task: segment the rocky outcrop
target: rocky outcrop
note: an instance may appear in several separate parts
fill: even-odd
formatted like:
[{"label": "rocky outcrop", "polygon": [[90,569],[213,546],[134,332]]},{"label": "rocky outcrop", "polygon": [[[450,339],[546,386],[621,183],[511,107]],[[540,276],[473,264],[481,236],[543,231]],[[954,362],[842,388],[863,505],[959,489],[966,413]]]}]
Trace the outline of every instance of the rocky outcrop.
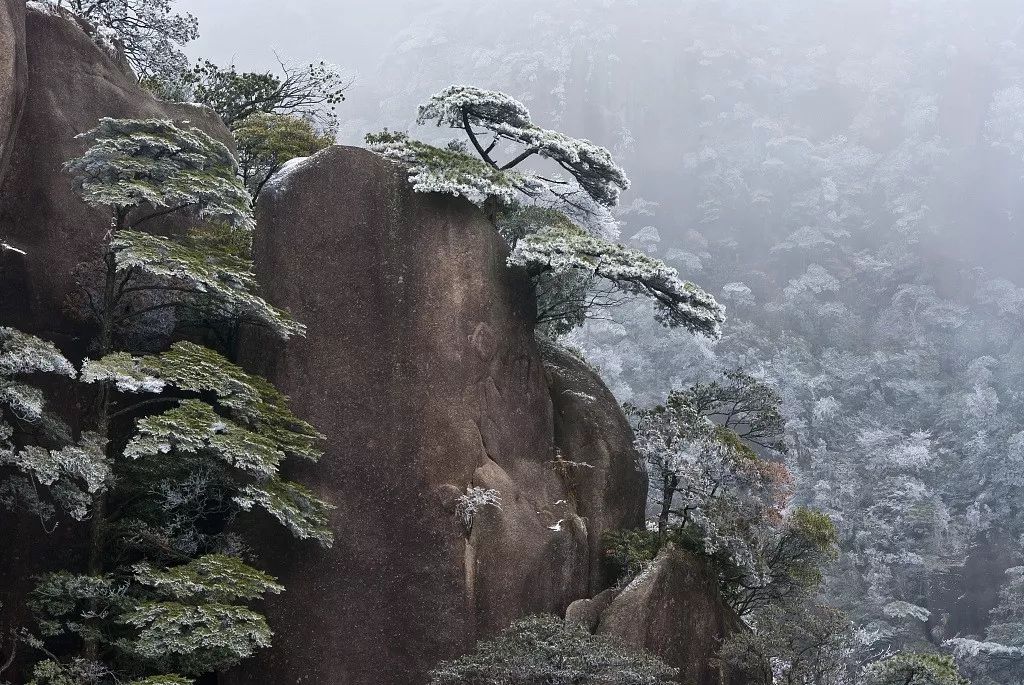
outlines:
[{"label": "rocky outcrop", "polygon": [[[74,286],[76,266],[95,252],[109,226],[109,216],[88,208],[75,194],[69,177],[62,170],[63,162],[84,152],[85,144],[74,136],[93,128],[100,117],[158,117],[189,121],[227,142],[231,136],[215,115],[202,108],[161,103],[140,87],[122,59],[98,46],[80,24],[62,16],[25,7],[24,0],[4,0],[0,5],[0,165],[9,156],[6,173],[0,175],[0,239],[25,252],[0,251],[0,321],[57,341],[66,352],[81,352],[76,324],[64,314],[64,302]],[[35,574],[47,568],[74,567],[79,546],[69,526],[44,535],[38,519],[5,512],[0,517],[0,538],[3,548],[0,563],[0,652],[7,656],[9,630],[25,626],[24,601]],[[55,392],[52,406],[74,401],[70,393]]]},{"label": "rocky outcrop", "polygon": [[662,551],[650,567],[616,595],[600,615],[596,633],[614,636],[626,644],[649,651],[680,670],[680,682],[690,685],[722,685],[731,681],[713,662],[721,639],[740,627],[739,619],[722,603],[716,579],[703,560],[690,553],[669,547]]},{"label": "rocky outcrop", "polygon": [[585,361],[566,350],[546,342],[542,347],[544,363],[547,370],[554,412],[555,443],[561,459],[571,474],[570,494],[580,516],[587,521],[590,578],[589,585],[591,592],[597,592],[608,585],[601,559],[603,534],[614,529],[641,527],[644,523],[646,498],[636,493],[646,493],[647,478],[643,463],[633,446],[633,433],[617,401],[594,370]]},{"label": "rocky outcrop", "polygon": [[[29,8],[25,16],[25,42],[27,61],[23,112],[11,142],[8,170],[0,185],[0,238],[28,254],[22,258],[12,251],[0,256],[6,282],[16,281],[20,286],[0,300],[0,319],[73,347],[75,331],[60,314],[73,285],[76,266],[91,256],[108,228],[109,216],[85,206],[74,192],[69,179],[61,170],[64,162],[84,152],[85,142],[74,137],[93,128],[101,117],[135,118],[154,117],[188,121],[227,142],[231,136],[215,114],[198,106],[168,104],[156,99],[138,84],[119,53],[100,47],[83,25],[58,13]],[[24,6],[21,0],[6,3]],[[4,85],[0,75],[0,99]]]},{"label": "rocky outcrop", "polygon": [[4,0],[0,5],[0,180],[2,180],[12,147],[11,142],[21,115],[24,94],[26,73],[25,28],[25,5],[23,0]]},{"label": "rocky outcrop", "polygon": [[[588,480],[581,485],[556,463],[555,420],[545,365],[532,333],[532,299],[524,279],[505,266],[506,248],[484,215],[466,201],[414,193],[400,168],[364,150],[336,146],[292,167],[263,192],[258,208],[257,269],[269,300],[288,309],[309,327],[308,336],[282,348],[260,338],[245,345],[245,358],[291,396],[294,409],[327,434],[325,459],[294,474],[337,507],[332,520],[337,540],[332,550],[297,545],[278,533],[261,536],[272,543],[264,563],[289,589],[266,607],[276,633],[275,646],[231,678],[234,683],[298,682],[314,684],[417,684],[436,661],[467,651],[475,641],[532,612],[562,613],[572,601],[590,595],[591,529],[632,524],[645,496],[645,484],[633,474],[625,490]],[[463,519],[468,488],[497,492],[501,505],[482,504]],[[621,471],[612,453],[596,458],[608,474]],[[624,504],[605,502],[610,512],[598,511],[602,495],[624,499]],[[567,433],[563,452],[582,453]],[[633,454],[622,453],[632,470]]]}]

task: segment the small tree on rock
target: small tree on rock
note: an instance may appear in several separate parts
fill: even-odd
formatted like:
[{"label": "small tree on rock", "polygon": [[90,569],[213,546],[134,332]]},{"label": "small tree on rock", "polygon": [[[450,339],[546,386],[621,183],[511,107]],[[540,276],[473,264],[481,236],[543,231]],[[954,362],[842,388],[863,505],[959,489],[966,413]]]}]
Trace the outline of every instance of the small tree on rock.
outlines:
[{"label": "small tree on rock", "polygon": [[[630,182],[604,147],[536,126],[524,105],[505,94],[466,86],[452,86],[431,97],[419,110],[417,121],[463,131],[469,142],[453,141],[443,149],[389,130],[367,136],[369,148],[406,166],[415,191],[459,195],[483,207],[512,249],[508,264],[525,269],[532,277],[537,294],[539,331],[555,336],[566,332],[617,302],[622,295],[643,295],[656,302],[658,319],[668,326],[678,326],[716,338],[724,318],[722,308],[710,295],[693,284],[680,279],[677,272],[660,261],[610,240],[608,208],[615,206]],[[555,166],[553,173],[525,166],[528,159]],[[509,146],[516,148],[509,160],[498,162],[497,151]],[[593,227],[588,231],[578,226],[579,222]]]},{"label": "small tree on rock", "polygon": [[249,116],[237,123],[233,132],[238,153],[240,176],[255,202],[263,188],[273,175],[291,159],[309,156],[331,145],[335,141],[332,135],[320,133],[308,120],[293,115],[266,113],[260,113]]}]

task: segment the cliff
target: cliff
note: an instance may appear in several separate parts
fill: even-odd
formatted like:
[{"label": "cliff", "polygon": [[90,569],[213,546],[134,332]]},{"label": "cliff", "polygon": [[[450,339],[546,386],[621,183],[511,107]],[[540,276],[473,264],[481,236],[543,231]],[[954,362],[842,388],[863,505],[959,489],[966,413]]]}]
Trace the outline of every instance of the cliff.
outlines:
[{"label": "cliff", "polygon": [[[547,373],[532,331],[531,297],[525,279],[505,266],[506,247],[484,215],[466,201],[414,193],[400,168],[362,149],[333,147],[297,165],[265,192],[258,206],[257,268],[268,297],[309,326],[309,336],[280,349],[260,338],[247,345],[248,360],[291,396],[294,408],[327,433],[327,457],[297,476],[336,506],[333,521],[338,540],[332,550],[278,548],[267,554],[266,565],[289,589],[268,605],[269,617],[277,629],[277,647],[253,663],[235,682],[415,683],[436,660],[458,654],[523,615],[541,612],[561,614],[569,603],[599,589],[597,541],[606,529],[640,524],[647,481],[631,448],[625,420],[595,425],[585,436],[562,429],[556,454],[555,406],[564,411],[563,387]],[[468,524],[458,516],[459,500],[471,488],[497,491],[501,506],[482,505]],[[596,467],[567,467],[556,457],[588,451],[584,440],[619,447],[585,455]],[[588,400],[621,417],[616,403],[589,370],[584,372],[587,389],[600,385],[603,395]]]},{"label": "cliff", "polygon": [[[247,523],[263,567],[280,578],[288,590],[265,607],[275,633],[274,646],[221,680],[235,683],[308,683],[312,685],[415,685],[438,660],[461,654],[524,615],[541,612],[562,615],[573,602],[595,596],[609,585],[601,566],[601,538],[607,530],[643,525],[647,477],[632,446],[631,430],[613,396],[586,362],[534,338],[532,297],[524,276],[506,267],[507,248],[482,213],[464,200],[413,193],[402,169],[362,149],[333,147],[291,167],[265,190],[257,209],[256,261],[265,296],[308,326],[308,337],[282,345],[250,330],[243,338],[241,359],[289,394],[295,411],[327,434],[325,459],[292,474],[336,506],[331,520],[337,543],[330,549],[296,542],[259,520]],[[18,250],[0,253],[0,322],[52,339],[76,360],[84,354],[81,325],[65,311],[83,263],[95,257],[110,218],[79,201],[61,165],[84,150],[80,138],[100,117],[185,119],[230,144],[229,131],[205,108],[160,102],[142,89],[116,52],[107,51],[80,22],[10,0],[0,10],[0,237]],[[75,567],[80,544],[69,527],[44,536],[37,521],[6,515],[0,521],[0,630],[25,624],[24,602],[33,574],[52,567]],[[687,624],[677,611],[663,622],[659,602],[626,602],[630,589],[614,598],[595,626],[649,622],[663,634],[632,641],[692,662],[685,673],[704,673],[707,650],[675,650],[673,631],[681,625],[706,646],[721,634],[713,588],[665,582],[658,597],[688,591],[705,613]]]}]

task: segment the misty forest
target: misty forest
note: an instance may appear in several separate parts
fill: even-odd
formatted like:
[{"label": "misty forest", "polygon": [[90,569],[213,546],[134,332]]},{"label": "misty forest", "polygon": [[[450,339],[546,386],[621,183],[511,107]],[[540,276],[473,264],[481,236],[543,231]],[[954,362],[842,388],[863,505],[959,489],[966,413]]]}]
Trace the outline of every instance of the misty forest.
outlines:
[{"label": "misty forest", "polygon": [[0,0],[0,685],[1024,685],[1024,15],[1012,0],[382,0],[378,3],[238,0]]}]

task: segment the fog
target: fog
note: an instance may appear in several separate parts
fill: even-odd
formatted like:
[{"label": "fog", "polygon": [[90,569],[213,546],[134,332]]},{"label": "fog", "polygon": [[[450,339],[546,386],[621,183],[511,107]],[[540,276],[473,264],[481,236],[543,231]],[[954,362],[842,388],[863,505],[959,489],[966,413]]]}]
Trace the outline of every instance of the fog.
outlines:
[{"label": "fog", "polygon": [[378,2],[181,2],[201,19],[202,35],[189,52],[250,69],[274,64],[273,49],[289,60],[326,59],[351,72],[355,80],[340,111],[342,142],[357,144],[365,133],[386,127],[413,130],[416,104],[451,82],[502,90],[527,103],[536,122],[611,148],[634,181],[619,213],[623,239],[656,253],[728,305],[724,339],[716,344],[659,329],[640,306],[622,309],[613,322],[594,322],[572,336],[623,401],[657,403],[668,389],[739,365],[776,384],[785,399],[798,501],[829,511],[841,528],[844,552],[827,593],[883,646],[939,646],[952,636],[986,637],[1004,570],[1023,563],[1024,512],[1019,505],[1024,475],[1024,303],[1022,178],[1024,174],[1024,7],[1013,0],[626,0]]}]

